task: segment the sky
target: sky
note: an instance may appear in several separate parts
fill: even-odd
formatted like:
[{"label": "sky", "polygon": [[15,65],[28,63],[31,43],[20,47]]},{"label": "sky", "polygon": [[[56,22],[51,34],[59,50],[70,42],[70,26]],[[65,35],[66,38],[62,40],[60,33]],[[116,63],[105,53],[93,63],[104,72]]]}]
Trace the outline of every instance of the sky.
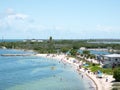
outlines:
[{"label": "sky", "polygon": [[51,36],[55,39],[120,39],[120,0],[0,0],[0,38],[9,39],[47,39]]}]

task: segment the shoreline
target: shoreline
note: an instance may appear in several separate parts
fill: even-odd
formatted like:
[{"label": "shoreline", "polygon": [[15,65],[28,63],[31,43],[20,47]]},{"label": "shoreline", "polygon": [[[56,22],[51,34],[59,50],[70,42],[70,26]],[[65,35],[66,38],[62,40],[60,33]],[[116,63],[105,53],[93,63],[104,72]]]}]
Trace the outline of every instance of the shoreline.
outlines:
[{"label": "shoreline", "polygon": [[[72,65],[75,70],[77,70],[78,73],[82,73],[88,77],[88,78],[95,84],[91,86],[94,88],[96,89],[94,90],[110,90],[112,87],[112,83],[110,83],[114,80],[112,76],[113,75],[104,75],[104,77],[102,78],[97,78],[96,75],[95,76],[92,72],[90,73],[89,74],[87,69],[85,72],[83,68],[79,69],[78,68],[80,63],[76,62],[78,63],[74,63],[74,60],[78,61],[76,59],[71,57],[67,57],[67,55],[63,54],[62,55],[52,54],[36,54],[35,56],[43,57],[48,58],[59,60]],[[108,78],[108,80],[106,83],[106,78]]]},{"label": "shoreline", "polygon": [[[90,88],[95,88],[93,89],[98,90],[97,87],[98,87],[94,80],[87,75],[83,70],[78,70],[78,66],[80,65],[77,64],[72,62],[74,59],[75,61],[75,58],[69,57],[69,60],[67,56],[63,54],[63,55],[49,54],[49,57],[48,54],[36,54],[35,56],[48,58],[53,59],[55,59],[63,62],[63,63],[67,63],[71,65],[73,68],[74,69],[76,70],[78,74],[82,77],[82,75],[86,75],[84,77],[87,79],[85,80],[90,80],[91,81]],[[63,60],[64,61],[62,61],[62,60]]]},{"label": "shoreline", "polygon": [[[94,84],[96,88],[96,90],[110,90],[112,87],[112,83],[111,82],[115,80],[113,79],[112,75],[104,75],[104,77],[102,78],[96,78],[96,74],[95,76],[92,72],[90,73],[88,73],[87,69],[85,72],[83,68],[81,69],[79,69],[79,71],[78,71],[78,67],[79,67],[80,62],[78,63],[73,63],[74,59],[75,61],[76,59],[72,57],[67,57],[67,55],[63,54],[58,55],[56,54],[41,54],[37,53],[30,56],[36,56],[48,58],[59,60],[61,61],[62,58],[63,62],[67,63],[72,65],[75,70],[77,70],[78,72],[78,74],[80,72],[81,74],[81,72],[85,75],[90,79],[91,79],[91,80]],[[13,49],[16,50],[22,50],[27,51],[23,49]],[[108,82],[106,82],[106,78],[108,78]],[[26,50],[29,52],[30,51],[32,50]]]}]

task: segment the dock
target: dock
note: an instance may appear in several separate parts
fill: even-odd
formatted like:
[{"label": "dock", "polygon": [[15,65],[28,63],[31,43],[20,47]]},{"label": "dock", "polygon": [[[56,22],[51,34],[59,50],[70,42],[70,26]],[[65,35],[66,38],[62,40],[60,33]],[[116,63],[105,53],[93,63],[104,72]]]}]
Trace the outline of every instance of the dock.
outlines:
[{"label": "dock", "polygon": [[33,54],[1,54],[0,56],[31,56],[35,54]]}]

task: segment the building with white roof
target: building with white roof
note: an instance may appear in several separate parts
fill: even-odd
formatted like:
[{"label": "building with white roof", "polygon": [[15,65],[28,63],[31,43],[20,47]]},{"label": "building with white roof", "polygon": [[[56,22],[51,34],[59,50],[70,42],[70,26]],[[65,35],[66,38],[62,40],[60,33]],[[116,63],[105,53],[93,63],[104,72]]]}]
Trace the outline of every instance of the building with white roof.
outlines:
[{"label": "building with white roof", "polygon": [[86,47],[81,47],[80,50],[86,50]]},{"label": "building with white roof", "polygon": [[120,54],[109,54],[107,55],[103,55],[104,59],[103,58],[103,63],[104,65],[115,66],[120,65]]}]

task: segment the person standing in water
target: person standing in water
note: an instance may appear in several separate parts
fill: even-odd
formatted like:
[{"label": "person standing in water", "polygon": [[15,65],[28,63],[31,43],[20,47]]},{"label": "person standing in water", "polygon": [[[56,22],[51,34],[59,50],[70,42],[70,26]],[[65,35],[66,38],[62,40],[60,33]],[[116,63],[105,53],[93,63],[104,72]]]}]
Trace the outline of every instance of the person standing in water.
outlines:
[{"label": "person standing in water", "polygon": [[83,79],[83,74],[82,77]]}]

